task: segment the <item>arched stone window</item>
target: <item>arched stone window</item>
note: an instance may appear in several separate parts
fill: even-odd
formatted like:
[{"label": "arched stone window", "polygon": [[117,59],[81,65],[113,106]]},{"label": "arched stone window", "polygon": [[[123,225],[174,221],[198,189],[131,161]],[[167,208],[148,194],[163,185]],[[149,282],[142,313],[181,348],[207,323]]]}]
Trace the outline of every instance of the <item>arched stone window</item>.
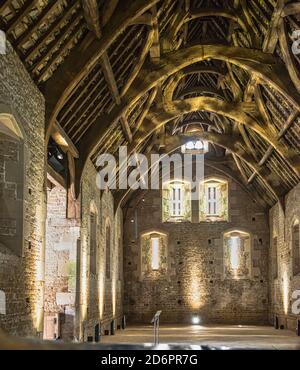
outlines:
[{"label": "arched stone window", "polygon": [[191,221],[191,187],[190,183],[179,181],[174,180],[163,184],[162,210],[162,216],[163,222],[174,222]]},{"label": "arched stone window", "polygon": [[106,278],[109,279],[110,279],[111,275],[111,227],[109,222],[107,220],[106,227],[105,235],[106,241]]},{"label": "arched stone window", "polygon": [[141,274],[142,278],[156,279],[165,275],[167,271],[167,267],[168,265],[167,261],[168,249],[168,240],[167,235],[160,232],[153,231],[146,233],[141,236]]},{"label": "arched stone window", "polygon": [[4,31],[0,30],[0,55],[5,55],[6,53],[6,35]]},{"label": "arched stone window", "polygon": [[200,186],[200,221],[228,221],[228,182],[220,179],[211,178],[204,181]]},{"label": "arched stone window", "polygon": [[277,279],[278,277],[278,241],[277,236],[274,236],[272,242],[272,275],[273,279]]},{"label": "arched stone window", "polygon": [[0,315],[6,315],[6,296],[4,291],[0,290]]},{"label": "arched stone window", "polygon": [[295,276],[300,274],[300,244],[299,240],[300,236],[300,229],[299,220],[296,220],[293,225],[292,228],[292,246],[293,266],[293,275]]},{"label": "arched stone window", "polygon": [[90,273],[94,275],[97,273],[97,214],[91,211],[90,216]]},{"label": "arched stone window", "polygon": [[225,278],[240,279],[247,279],[251,278],[252,267],[251,258],[251,238],[250,234],[239,230],[233,230],[235,231],[230,231],[224,234],[224,272]]},{"label": "arched stone window", "polygon": [[118,242],[118,267],[119,281],[122,281],[123,279],[123,248],[122,241],[121,237],[119,237]]},{"label": "arched stone window", "polygon": [[201,140],[193,140],[195,141],[190,141],[185,144],[181,147],[182,153],[187,154],[204,154],[208,152],[209,150],[209,143]]},{"label": "arched stone window", "polygon": [[0,114],[0,243],[12,251],[15,255],[19,256],[22,254],[23,240],[23,227],[24,179],[24,138],[22,132],[13,116],[9,114]]}]

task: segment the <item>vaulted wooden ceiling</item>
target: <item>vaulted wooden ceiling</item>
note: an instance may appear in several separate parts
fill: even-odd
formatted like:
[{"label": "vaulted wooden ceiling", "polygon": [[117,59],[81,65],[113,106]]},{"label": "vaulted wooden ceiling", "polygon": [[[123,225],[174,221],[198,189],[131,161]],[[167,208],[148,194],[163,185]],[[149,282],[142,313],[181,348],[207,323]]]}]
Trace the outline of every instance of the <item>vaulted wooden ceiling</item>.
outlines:
[{"label": "vaulted wooden ceiling", "polygon": [[[293,32],[300,29],[300,1],[270,0],[134,0],[130,1],[106,0],[60,0],[56,1],[38,0],[2,0],[0,7],[0,28],[6,31],[8,38],[46,99],[46,117],[47,141],[51,135],[56,139],[58,131],[66,137],[76,164],[76,183],[78,184],[86,160],[91,157],[94,164],[99,153],[108,152],[116,153],[120,145],[128,145],[131,151],[138,149],[148,153],[152,150],[172,151],[191,136],[205,139],[212,143],[216,154],[208,159],[220,171],[233,173],[247,189],[252,190],[269,205],[273,204],[300,181],[300,54],[292,53]],[[118,194],[120,200],[125,194]]]}]

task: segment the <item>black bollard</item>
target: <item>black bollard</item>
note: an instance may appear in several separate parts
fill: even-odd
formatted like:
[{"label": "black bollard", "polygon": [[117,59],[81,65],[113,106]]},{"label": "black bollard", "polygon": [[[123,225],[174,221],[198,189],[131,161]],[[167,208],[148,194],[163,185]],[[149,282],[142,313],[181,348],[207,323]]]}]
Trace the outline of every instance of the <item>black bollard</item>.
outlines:
[{"label": "black bollard", "polygon": [[111,327],[110,333],[111,335],[115,335],[115,320],[112,320],[111,323],[110,329]]},{"label": "black bollard", "polygon": [[96,343],[100,342],[101,332],[101,328],[100,324],[97,324],[95,327],[95,341]]},{"label": "black bollard", "polygon": [[122,318],[122,322],[121,325],[123,330],[127,329],[126,328],[126,319],[125,314]]}]

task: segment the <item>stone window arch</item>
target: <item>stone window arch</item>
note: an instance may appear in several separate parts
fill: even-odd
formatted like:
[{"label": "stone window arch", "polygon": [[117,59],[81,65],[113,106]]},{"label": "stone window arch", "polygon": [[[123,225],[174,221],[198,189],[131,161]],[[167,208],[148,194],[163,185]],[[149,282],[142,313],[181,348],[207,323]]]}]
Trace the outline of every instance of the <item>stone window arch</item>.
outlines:
[{"label": "stone window arch", "polygon": [[300,227],[299,220],[297,219],[293,222],[292,229],[292,247],[293,275],[295,276],[300,275]]},{"label": "stone window arch", "polygon": [[277,279],[278,277],[278,237],[277,235],[273,235],[272,244],[272,248],[271,253],[272,253],[271,257],[272,263],[271,269],[272,267],[272,277],[273,279]]},{"label": "stone window arch", "polygon": [[209,222],[228,221],[228,181],[218,178],[206,178],[200,185],[200,221]]},{"label": "stone window arch", "polygon": [[24,186],[25,180],[24,157],[24,136],[21,128],[12,114],[4,113],[0,113],[0,243],[10,250],[14,254],[18,256],[22,256],[23,242],[23,230],[24,208]]},{"label": "stone window arch", "polygon": [[90,273],[94,275],[96,274],[97,266],[97,214],[91,211],[89,219],[90,227]]},{"label": "stone window arch", "polygon": [[90,207],[89,222],[89,266],[90,274],[92,275],[96,275],[97,273],[97,268],[98,260],[97,262],[98,254],[98,240],[97,236],[98,222],[98,212],[97,207],[94,201],[91,201]]},{"label": "stone window arch", "polygon": [[168,266],[168,235],[159,231],[150,231],[141,235],[140,240],[141,238],[141,279],[157,279],[163,277],[167,274]]},{"label": "stone window arch", "polygon": [[251,235],[247,232],[240,230],[232,230],[224,233],[223,243],[224,249],[223,257],[224,271],[224,277],[231,279],[250,279],[252,275],[252,240]]}]

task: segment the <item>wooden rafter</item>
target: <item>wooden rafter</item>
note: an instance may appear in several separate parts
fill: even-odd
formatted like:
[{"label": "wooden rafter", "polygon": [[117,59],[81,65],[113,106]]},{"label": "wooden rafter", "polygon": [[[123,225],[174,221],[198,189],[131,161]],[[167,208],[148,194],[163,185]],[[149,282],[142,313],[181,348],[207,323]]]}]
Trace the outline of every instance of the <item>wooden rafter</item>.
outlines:
[{"label": "wooden rafter", "polygon": [[27,42],[34,33],[35,33],[45,20],[47,16],[51,13],[53,9],[57,7],[57,2],[49,2],[49,3],[43,10],[35,21],[34,24],[30,25],[26,31],[22,34],[20,36],[16,41],[16,46],[18,47]]},{"label": "wooden rafter", "polygon": [[[63,42],[66,37],[67,33],[69,36],[69,38],[72,38],[82,23],[82,19],[83,19],[82,15],[78,14],[75,14],[69,21],[63,32],[61,32],[59,36],[49,45],[48,44],[47,49],[44,54],[37,58],[32,68],[31,69],[34,74],[39,68],[40,70],[41,65],[45,64],[45,61],[50,58],[54,51],[57,47],[59,45]],[[72,33],[72,35],[69,34]]]},{"label": "wooden rafter", "polygon": [[[119,105],[121,104],[121,99],[117,85],[114,75],[107,53],[104,53],[100,61],[101,65],[105,78],[106,81],[114,99],[116,104]],[[125,135],[127,141],[130,142],[132,141],[132,134],[127,119],[126,115],[125,113],[121,115],[120,119],[124,135]]]},{"label": "wooden rafter", "polygon": [[2,13],[2,12],[6,7],[10,6],[13,0],[3,0],[3,2],[4,3],[0,4],[0,13]]},{"label": "wooden rafter", "polygon": [[[259,2],[235,1],[232,9],[217,1],[199,5],[189,0],[174,1],[170,0],[133,0],[129,2],[114,0],[99,3],[95,0],[52,1],[36,6],[37,0],[27,0],[20,3],[7,0],[1,2],[0,9],[2,28],[36,82],[44,93],[47,104],[46,110],[47,140],[50,134],[57,133],[56,122],[60,123],[63,130],[77,148],[79,158],[76,162],[79,178],[86,160],[109,140],[109,147],[113,153],[125,138],[130,144],[130,150],[139,147],[148,152],[156,144],[155,137],[159,133],[160,141],[157,147],[164,146],[164,137],[186,132],[187,122],[196,120],[209,123],[209,129],[224,135],[237,135],[239,145],[253,162],[253,167],[233,153],[232,165],[239,170],[242,178],[249,188],[268,189],[260,173],[268,177],[267,168],[277,179],[282,165],[282,190],[295,185],[299,179],[299,159],[300,135],[297,128],[300,105],[300,78],[297,64],[300,58],[291,54],[290,36],[287,31],[298,27],[296,14],[300,12],[299,3],[280,0],[271,3],[264,0]],[[217,97],[224,102],[202,104],[207,95]],[[184,99],[195,94],[203,96],[195,104],[197,98]],[[120,129],[111,131],[119,122],[122,126],[123,136]],[[229,106],[233,101],[236,107],[235,111]],[[196,125],[206,130],[208,125]],[[4,14],[5,7],[11,11]],[[210,38],[216,39],[209,45]],[[198,44],[202,37],[203,45]],[[114,44],[114,50],[108,49]],[[282,110],[276,100],[282,104]]]},{"label": "wooden rafter", "polygon": [[41,38],[39,38],[32,48],[27,51],[25,55],[25,62],[29,62],[31,60],[39,53],[40,49],[44,47],[47,43],[47,39],[53,34],[59,30],[66,21],[71,15],[74,10],[78,7],[78,3],[77,2],[73,2],[68,5],[68,6],[63,14],[62,18],[57,18],[53,23],[43,35]]},{"label": "wooden rafter", "polygon": [[[16,25],[25,17],[28,15],[31,10],[38,2],[38,0],[31,0],[26,2],[24,7],[22,7],[15,17],[13,19],[8,25],[6,29],[6,32],[9,33],[13,30]],[[1,12],[1,8],[0,10]]]},{"label": "wooden rafter", "polygon": [[89,27],[89,28],[95,35],[98,39],[101,37],[101,29],[99,12],[98,5],[96,0],[82,0],[82,5],[84,12],[85,18]]},{"label": "wooden rafter", "polygon": [[296,65],[289,43],[284,19],[282,18],[279,24],[279,28],[278,32],[279,34],[279,41],[281,49],[282,54],[285,61],[286,66],[289,72],[291,79],[292,80],[294,85],[297,89],[300,94],[300,73],[297,66]]},{"label": "wooden rafter", "polygon": [[105,117],[101,116],[101,125],[95,122],[80,145],[82,145],[82,162],[83,164],[96,148],[98,146],[99,140],[108,128],[111,123],[115,122],[133,105],[150,89],[154,87],[169,76],[186,67],[197,62],[212,58],[228,61],[246,69],[251,73],[256,74],[260,79],[270,83],[275,88],[280,91],[295,104],[300,105],[300,95],[291,87],[287,88],[287,81],[290,81],[289,77],[279,60],[271,55],[255,50],[215,45],[199,45],[180,50],[170,53],[158,63],[154,66],[148,65],[141,71],[139,81],[133,84],[124,98],[122,105],[118,106],[110,113]]},{"label": "wooden rafter", "polygon": [[128,4],[124,2],[119,2],[111,18],[109,26],[108,23],[102,30],[102,37],[98,40],[94,37],[92,33],[88,34],[76,50],[73,50],[60,68],[55,73],[51,79],[44,87],[45,95],[47,103],[46,112],[47,138],[48,137],[52,126],[60,110],[73,90],[84,77],[96,64],[104,53],[118,36],[122,33],[131,22],[156,4],[160,0],[137,0]]},{"label": "wooden rafter", "polygon": [[[113,97],[114,100],[117,105],[121,105],[121,98],[117,84],[111,64],[106,50],[101,57],[100,62],[104,76],[104,77]],[[100,19],[98,5],[96,0],[82,0],[84,11],[85,17],[90,28],[95,34],[97,38],[101,38]],[[122,129],[126,139],[128,142],[132,142],[132,133],[125,114],[123,114],[120,118]]]}]

